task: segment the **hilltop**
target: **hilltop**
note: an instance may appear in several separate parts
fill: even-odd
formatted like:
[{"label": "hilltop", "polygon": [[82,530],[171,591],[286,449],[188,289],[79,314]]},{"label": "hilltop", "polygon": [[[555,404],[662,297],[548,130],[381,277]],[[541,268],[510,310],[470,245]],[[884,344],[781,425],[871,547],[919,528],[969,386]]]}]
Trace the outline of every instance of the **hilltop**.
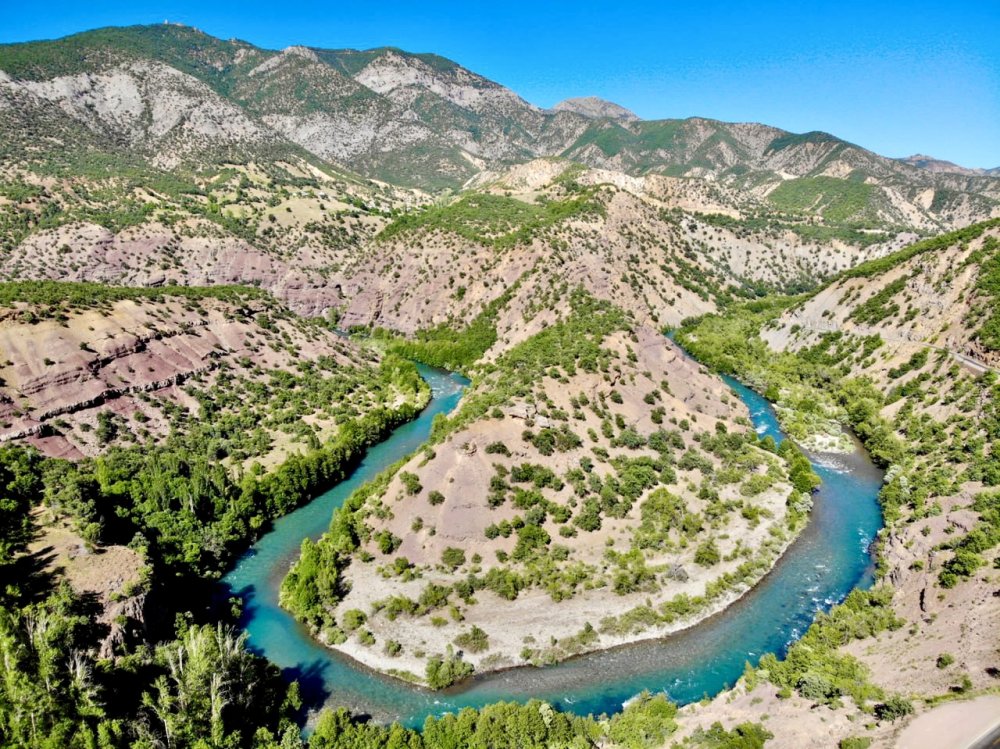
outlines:
[{"label": "hilltop", "polygon": [[[545,156],[560,156],[633,174],[661,173],[673,176],[704,177],[765,192],[787,179],[825,176],[874,184],[881,199],[899,209],[904,202],[926,216],[982,209],[977,195],[997,196],[996,184],[975,175],[938,174],[877,155],[823,132],[795,134],[761,124],[726,123],[705,119],[642,121],[623,108],[594,98],[570,99],[545,112],[506,88],[438,55],[409,53],[399,49],[333,50],[293,46],[281,51],[266,50],[238,40],[224,41],[180,25],[98,29],[53,41],[0,46],[6,117],[30,118],[36,135],[48,136],[54,128],[95,143],[107,140],[141,151],[162,163],[209,157],[215,152],[284,154],[304,151],[318,158],[343,165],[370,178],[426,188],[457,187],[482,170]],[[941,193],[926,203],[922,194],[928,190]]]}]

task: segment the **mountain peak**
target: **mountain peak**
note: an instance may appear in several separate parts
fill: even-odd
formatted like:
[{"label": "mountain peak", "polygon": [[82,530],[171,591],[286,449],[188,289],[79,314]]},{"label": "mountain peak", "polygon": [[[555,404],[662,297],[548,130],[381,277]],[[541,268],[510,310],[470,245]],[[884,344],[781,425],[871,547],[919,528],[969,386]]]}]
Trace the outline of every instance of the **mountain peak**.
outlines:
[{"label": "mountain peak", "polygon": [[289,46],[282,50],[282,54],[288,56],[298,56],[314,62],[319,62],[319,59],[316,53],[311,49],[307,47],[299,45],[292,45],[294,46]]},{"label": "mountain peak", "polygon": [[636,121],[641,119],[629,110],[615,103],[593,96],[569,98],[558,103],[553,107],[553,111],[563,111],[572,112],[589,118],[600,119],[604,118],[622,121]]},{"label": "mountain peak", "polygon": [[966,168],[946,160],[938,159],[932,156],[924,154],[916,154],[898,159],[900,162],[935,173],[953,173],[971,176],[991,175],[996,174],[997,169]]}]

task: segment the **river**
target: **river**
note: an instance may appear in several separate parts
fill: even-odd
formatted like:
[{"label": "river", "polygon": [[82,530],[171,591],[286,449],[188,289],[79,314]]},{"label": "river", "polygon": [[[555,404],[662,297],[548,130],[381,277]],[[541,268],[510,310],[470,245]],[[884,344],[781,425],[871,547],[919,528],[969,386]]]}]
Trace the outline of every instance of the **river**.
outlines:
[{"label": "river", "polygon": [[[388,466],[417,449],[428,438],[434,416],[454,409],[467,382],[457,375],[420,365],[420,372],[432,387],[433,399],[417,419],[395,430],[386,440],[371,449],[351,476],[307,505],[276,521],[272,530],[259,540],[224,579],[224,584],[244,601],[242,623],[251,647],[300,681],[308,703],[344,706],[382,721],[399,720],[408,726],[420,725],[427,715],[508,699],[524,701],[535,696],[578,714],[614,712],[639,691],[663,692],[681,704],[716,694],[739,679],[746,661],[756,662],[765,652],[782,653],[807,629],[815,614],[842,600],[855,587],[870,587],[875,569],[870,546],[883,523],[877,499],[883,476],[859,445],[852,455],[809,455],[822,480],[808,525],[771,571],[755,588],[722,612],[685,631],[660,639],[589,654],[546,668],[525,667],[479,676],[447,692],[431,692],[375,673],[314,641],[307,630],[277,605],[279,587],[304,538],[316,538],[327,529],[332,513],[352,492]],[[763,397],[730,377],[725,380],[747,406],[758,434],[783,439],[773,408]]]}]

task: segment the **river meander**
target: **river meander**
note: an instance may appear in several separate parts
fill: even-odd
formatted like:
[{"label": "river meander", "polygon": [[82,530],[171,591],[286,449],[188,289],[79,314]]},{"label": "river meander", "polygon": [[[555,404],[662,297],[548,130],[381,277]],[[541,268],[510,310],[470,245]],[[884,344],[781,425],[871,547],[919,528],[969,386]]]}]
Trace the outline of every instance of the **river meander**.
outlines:
[{"label": "river meander", "polygon": [[[756,662],[763,653],[781,653],[807,629],[816,612],[839,602],[854,588],[872,584],[874,567],[870,546],[883,522],[877,499],[883,476],[860,447],[850,455],[809,455],[823,482],[806,528],[762,581],[727,609],[687,630],[664,638],[585,655],[554,666],[518,668],[479,676],[448,692],[431,692],[373,672],[316,642],[303,626],[278,606],[278,589],[304,538],[317,538],[327,529],[332,513],[355,490],[385,468],[417,449],[428,438],[434,416],[454,409],[467,382],[459,376],[421,365],[419,370],[432,387],[433,399],[417,419],[396,429],[386,440],[370,449],[351,476],[304,507],[275,522],[272,530],[260,539],[223,580],[232,592],[245,600],[241,626],[248,632],[250,646],[300,681],[309,702],[340,706],[386,721],[397,719],[408,725],[420,725],[427,715],[503,700],[545,699],[565,710],[583,714],[619,711],[626,700],[643,690],[663,692],[680,704],[713,695],[739,679],[746,661]],[[757,433],[783,439],[774,410],[762,396],[729,377],[726,382],[748,407]]]}]

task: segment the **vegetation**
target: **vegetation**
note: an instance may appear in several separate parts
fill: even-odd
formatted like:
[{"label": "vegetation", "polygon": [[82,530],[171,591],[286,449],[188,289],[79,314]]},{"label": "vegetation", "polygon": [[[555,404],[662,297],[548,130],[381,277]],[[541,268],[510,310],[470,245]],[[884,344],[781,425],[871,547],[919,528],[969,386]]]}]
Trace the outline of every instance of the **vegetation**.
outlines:
[{"label": "vegetation", "polygon": [[309,749],[373,749],[390,746],[412,749],[445,749],[449,747],[492,747],[496,749],[547,749],[561,747],[584,749],[596,745],[606,746],[610,749],[644,749],[661,745],[675,729],[676,707],[663,697],[644,694],[631,701],[623,711],[605,720],[585,718],[559,712],[546,703],[533,700],[524,705],[499,701],[480,710],[466,708],[454,714],[427,718],[420,732],[394,724],[388,727],[354,720],[346,710],[327,711],[322,714],[309,741]]},{"label": "vegetation", "polygon": [[[218,409],[220,403],[207,400],[199,422],[185,422],[185,432],[176,432],[161,443],[111,447],[103,456],[74,463],[53,459],[20,458],[34,467],[34,479],[49,506],[69,514],[92,542],[135,544],[152,560],[181,574],[218,575],[233,556],[273,520],[342,478],[368,447],[417,412],[422,384],[411,364],[387,361],[380,371],[386,394],[408,392],[411,398],[396,409],[377,407],[360,417],[343,421],[335,437],[304,452],[290,454],[278,468],[266,473],[259,470],[237,475],[218,459],[237,454],[239,439],[247,437],[245,422]],[[300,380],[319,395],[335,381],[318,378],[316,371]],[[228,397],[239,398],[238,391],[229,390]],[[11,451],[30,452],[23,447]]]},{"label": "vegetation", "polygon": [[729,731],[725,730],[721,723],[716,722],[708,730],[700,729],[694,733],[692,742],[694,746],[704,749],[762,749],[770,738],[774,738],[773,734],[758,723],[746,722],[739,724]]},{"label": "vegetation", "polygon": [[226,285],[202,287],[181,286],[137,287],[110,286],[106,284],[83,282],[29,281],[0,283],[0,306],[9,307],[15,304],[37,305],[51,310],[58,309],[66,310],[82,308],[91,308],[122,300],[146,299],[159,302],[168,297],[194,300],[217,299],[231,303],[238,303],[270,296],[255,287]]},{"label": "vegetation", "polygon": [[875,191],[874,187],[863,182],[839,179],[826,176],[793,179],[782,182],[768,195],[768,199],[780,209],[791,212],[802,212],[819,213],[826,220],[837,223],[857,218],[862,215],[869,206]]},{"label": "vegetation", "polygon": [[855,639],[870,637],[884,630],[899,628],[903,624],[891,609],[892,589],[886,585],[866,591],[853,590],[845,601],[826,614],[820,613],[804,636],[792,645],[784,658],[780,660],[772,654],[764,655],[758,667],[772,683],[789,691],[796,690],[805,698],[820,703],[829,704],[845,695],[852,697],[860,707],[885,697],[883,690],[871,682],[866,668],[855,657],[839,652],[840,648]]},{"label": "vegetation", "polygon": [[507,305],[517,288],[515,283],[492,301],[466,326],[458,330],[446,323],[417,332],[413,340],[407,340],[382,329],[372,331],[371,337],[382,344],[386,350],[399,356],[442,368],[466,370],[483,356],[497,341],[496,322],[498,313]]},{"label": "vegetation", "polygon": [[984,321],[977,332],[977,337],[980,343],[987,349],[993,351],[1000,351],[1000,243],[993,237],[987,237],[978,256],[980,263],[980,270],[976,285],[976,289],[985,299],[988,312]]},{"label": "vegetation", "polygon": [[936,252],[957,244],[966,243],[978,238],[988,229],[1000,226],[1000,218],[974,224],[952,232],[945,233],[917,242],[886,256],[859,264],[841,274],[842,278],[871,278],[882,274],[919,255],[930,252]]},{"label": "vegetation", "polygon": [[[1000,485],[1000,474],[993,469],[997,457],[998,387],[994,373],[970,377],[929,348],[918,350],[902,363],[881,370],[885,392],[870,375],[882,340],[836,333],[813,333],[801,338],[797,351],[776,353],[767,348],[760,335],[785,308],[795,308],[796,299],[738,305],[722,316],[686,321],[677,338],[710,366],[743,379],[778,402],[778,414],[791,431],[812,422],[802,414],[812,409],[851,426],[877,462],[890,467],[880,498],[887,524],[897,529],[942,512],[942,502],[961,493],[968,482],[983,482],[988,489],[975,491],[969,507],[979,518],[972,529],[937,546],[947,554],[936,575],[942,591],[954,587],[989,564],[1000,541],[999,493],[989,488]],[[846,695],[881,720],[895,721],[913,711],[910,701],[872,684],[862,663],[840,650],[848,642],[903,625],[891,610],[892,587],[883,584],[868,591],[853,591],[843,603],[818,617],[802,639],[791,646],[784,660],[767,654],[749,680],[762,675],[789,694],[793,690],[816,703],[835,704]],[[920,254],[970,242],[997,223],[989,222],[913,245],[891,257],[863,265],[844,275],[873,278]],[[899,311],[906,277],[887,284],[852,310],[854,320],[876,326]],[[979,290],[990,296],[996,242],[989,236],[966,263],[980,263]],[[945,652],[936,661],[938,668],[948,668],[954,658]],[[883,416],[882,408],[893,404],[893,417]],[[943,409],[943,416],[928,411],[933,405]]]},{"label": "vegetation", "polygon": [[[88,442],[98,455],[70,463],[17,444],[0,444],[0,745],[16,747],[227,749],[233,747],[642,747],[663,745],[675,728],[676,707],[662,696],[641,695],[616,716],[577,717],[532,700],[429,718],[421,731],[360,721],[343,710],[322,712],[308,741],[298,733],[305,707],[298,691],[226,624],[236,612],[208,610],[207,586],[273,520],[344,476],[368,446],[418,411],[428,394],[409,359],[466,371],[476,380],[456,415],[437,420],[429,449],[479,419],[504,419],[512,403],[528,403],[539,417],[508,444],[493,440],[484,450],[498,462],[489,489],[489,506],[503,509],[484,533],[511,541],[485,573],[481,556],[448,546],[429,566],[455,573],[454,585],[421,582],[413,599],[395,595],[367,610],[338,611],[351,559],[374,557],[385,575],[416,581],[426,572],[397,554],[403,539],[371,523],[393,513],[383,495],[397,478],[404,498],[441,506],[446,494],[397,465],[349,498],[320,542],[308,542],[281,589],[284,604],[334,642],[348,636],[373,645],[368,617],[450,615],[453,622],[481,590],[514,601],[525,589],[543,589],[557,602],[594,586],[640,600],[688,573],[648,562],[657,551],[683,552],[705,568],[738,561],[699,594],[643,605],[601,619],[599,631],[621,633],[685,619],[757,579],[802,520],[818,478],[795,443],[769,441],[669,419],[664,406],[670,387],[651,388],[646,398],[656,429],[639,429],[624,419],[620,384],[599,395],[576,394],[570,414],[547,402],[540,384],[564,384],[581,371],[616,384],[636,379],[625,357],[604,344],[612,333],[634,343],[631,318],[616,306],[559,282],[527,303],[525,318],[565,298],[567,315],[547,321],[539,334],[481,364],[484,353],[497,345],[497,321],[518,287],[406,340],[380,329],[369,333],[386,355],[379,367],[300,358],[288,333],[289,313],[253,286],[127,288],[102,285],[18,281],[0,284],[0,303],[26,323],[109,307],[123,300],[152,305],[170,297],[195,312],[209,299],[249,308],[266,332],[259,350],[289,353],[289,368],[270,371],[251,356],[179,385],[177,400],[138,394],[138,401],[164,414],[164,431],[152,435],[137,417],[102,410]],[[898,528],[939,514],[964,482],[978,485],[966,507],[977,521],[936,546],[938,596],[995,566],[1000,537],[997,377],[958,375],[931,348],[880,368],[881,338],[823,334],[795,353],[772,354],[758,335],[796,299],[775,299],[774,290],[806,291],[822,276],[810,272],[770,282],[735,277],[728,252],[710,255],[709,232],[772,237],[788,229],[813,242],[839,239],[858,247],[883,241],[899,228],[881,222],[883,192],[859,171],[842,180],[824,176],[785,180],[740,218],[663,211],[664,226],[706,238],[664,241],[638,229],[621,236],[638,247],[619,283],[645,294],[660,291],[643,268],[650,261],[679,288],[726,311],[724,316],[687,321],[678,339],[711,367],[737,376],[776,402],[787,433],[804,443],[849,425],[889,473],[881,497],[887,521]],[[340,250],[385,226],[379,239],[410,244],[439,231],[498,251],[551,239],[551,266],[567,262],[566,224],[594,224],[606,213],[611,187],[584,187],[571,166],[540,199],[472,191],[402,215],[377,197],[388,190],[348,175],[352,190],[335,198],[345,206],[293,231],[281,226],[289,202],[328,184],[299,170],[334,171],[288,142],[200,150],[171,170],[154,167],[145,145],[129,147],[72,121],[11,127],[8,106],[0,160],[15,167],[0,185],[0,255],[8,278],[26,275],[13,251],[33,234],[89,222],[115,233],[162,224],[172,239],[148,266],[183,281],[188,271],[174,244],[190,237],[236,238],[285,261],[319,244],[336,248],[336,258],[307,272],[327,280],[342,271]],[[103,71],[124,61],[157,59],[193,76],[257,118],[269,106],[310,113],[324,110],[324,87],[311,79],[278,103],[247,84],[250,71],[276,54],[178,26],[102,29],[47,43],[0,46],[0,69],[24,81]],[[886,584],[854,593],[817,621],[783,659],[768,655],[748,678],[766,677],[782,690],[828,706],[849,696],[880,720],[897,721],[914,711],[909,699],[880,689],[842,645],[899,626]],[[127,631],[126,615],[102,624],[97,602],[36,569],[41,557],[26,553],[39,508],[72,525],[90,551],[126,544],[145,564],[142,580],[113,597],[155,596],[167,619],[140,633]],[[701,122],[698,147],[691,146],[687,122],[590,123],[566,153],[597,149],[640,172],[683,175],[693,168],[716,171],[719,146],[740,160],[742,145],[725,126]],[[470,167],[459,148],[418,142],[378,163],[364,163],[366,173],[442,187],[463,181]],[[977,253],[975,341],[987,351],[1000,351],[1000,248],[989,238]],[[760,497],[790,482],[788,523],[760,548],[724,554],[728,519],[761,520]],[[445,652],[428,657],[424,681],[444,689],[473,672],[463,656],[490,651],[488,632],[466,624]],[[491,118],[423,96],[411,108],[422,124],[456,126],[475,140],[499,122],[505,135],[523,130],[515,115]],[[980,238],[998,219],[927,240],[847,271],[845,278],[872,278],[908,259]],[[905,312],[908,276],[889,283],[851,312],[852,321],[873,328]],[[565,543],[629,516],[637,519],[596,567],[573,559]],[[760,747],[771,737],[762,725],[748,723],[697,731],[692,747]],[[597,640],[599,630],[588,624],[575,636],[526,648],[525,661],[540,663],[583,650]],[[354,75],[383,51],[317,51],[331,69]],[[775,137],[767,154],[811,144],[839,151],[849,146],[822,132]],[[774,180],[738,164],[722,174],[732,185]],[[518,457],[526,449],[544,457],[576,455],[565,472]],[[77,273],[75,238],[54,251],[67,261],[52,272]],[[974,194],[936,188],[932,213]],[[457,66],[435,55],[407,56],[445,75]],[[75,428],[63,419],[44,419],[42,439]],[[572,251],[602,249],[587,232],[573,232]],[[378,110],[376,94],[355,91],[351,101]],[[336,310],[326,323],[300,323],[309,337],[336,323]],[[449,176],[417,174],[441,163],[460,166]],[[584,412],[601,418],[593,431],[574,425]],[[383,652],[400,656],[402,644],[386,638]],[[466,301],[466,285],[448,288],[457,303]],[[935,665],[948,670],[954,657],[941,652]],[[841,741],[858,749],[867,739]]]},{"label": "vegetation", "polygon": [[[819,433],[828,433],[830,421],[846,423],[860,437],[876,462],[884,466],[901,458],[903,448],[892,427],[878,412],[886,399],[868,379],[848,377],[851,363],[866,359],[873,349],[868,346],[854,347],[838,333],[823,334],[815,345],[794,353],[770,351],[760,337],[760,330],[795,300],[784,299],[771,302],[751,303],[733,308],[723,317],[711,316],[687,322],[677,336],[679,342],[701,361],[721,372],[739,377],[776,403],[783,427],[790,436],[804,442]],[[876,348],[882,341],[872,341]]]},{"label": "vegetation", "polygon": [[447,205],[430,207],[419,212],[405,214],[383,229],[379,236],[384,241],[402,234],[416,230],[452,232],[466,239],[499,249],[525,244],[552,227],[567,220],[605,214],[603,204],[594,199],[595,191],[591,189],[566,199],[545,201],[540,204],[524,202],[515,198],[484,193],[470,193]]},{"label": "vegetation", "polygon": [[296,719],[300,704],[296,686],[289,687],[275,666],[245,650],[245,639],[224,626],[185,626],[175,639],[117,661],[98,661],[94,656],[101,633],[88,602],[73,595],[64,584],[41,602],[0,609],[0,735],[5,746],[46,749],[101,749],[162,746],[165,741],[176,747],[213,747],[248,746],[256,735],[297,735]]}]

